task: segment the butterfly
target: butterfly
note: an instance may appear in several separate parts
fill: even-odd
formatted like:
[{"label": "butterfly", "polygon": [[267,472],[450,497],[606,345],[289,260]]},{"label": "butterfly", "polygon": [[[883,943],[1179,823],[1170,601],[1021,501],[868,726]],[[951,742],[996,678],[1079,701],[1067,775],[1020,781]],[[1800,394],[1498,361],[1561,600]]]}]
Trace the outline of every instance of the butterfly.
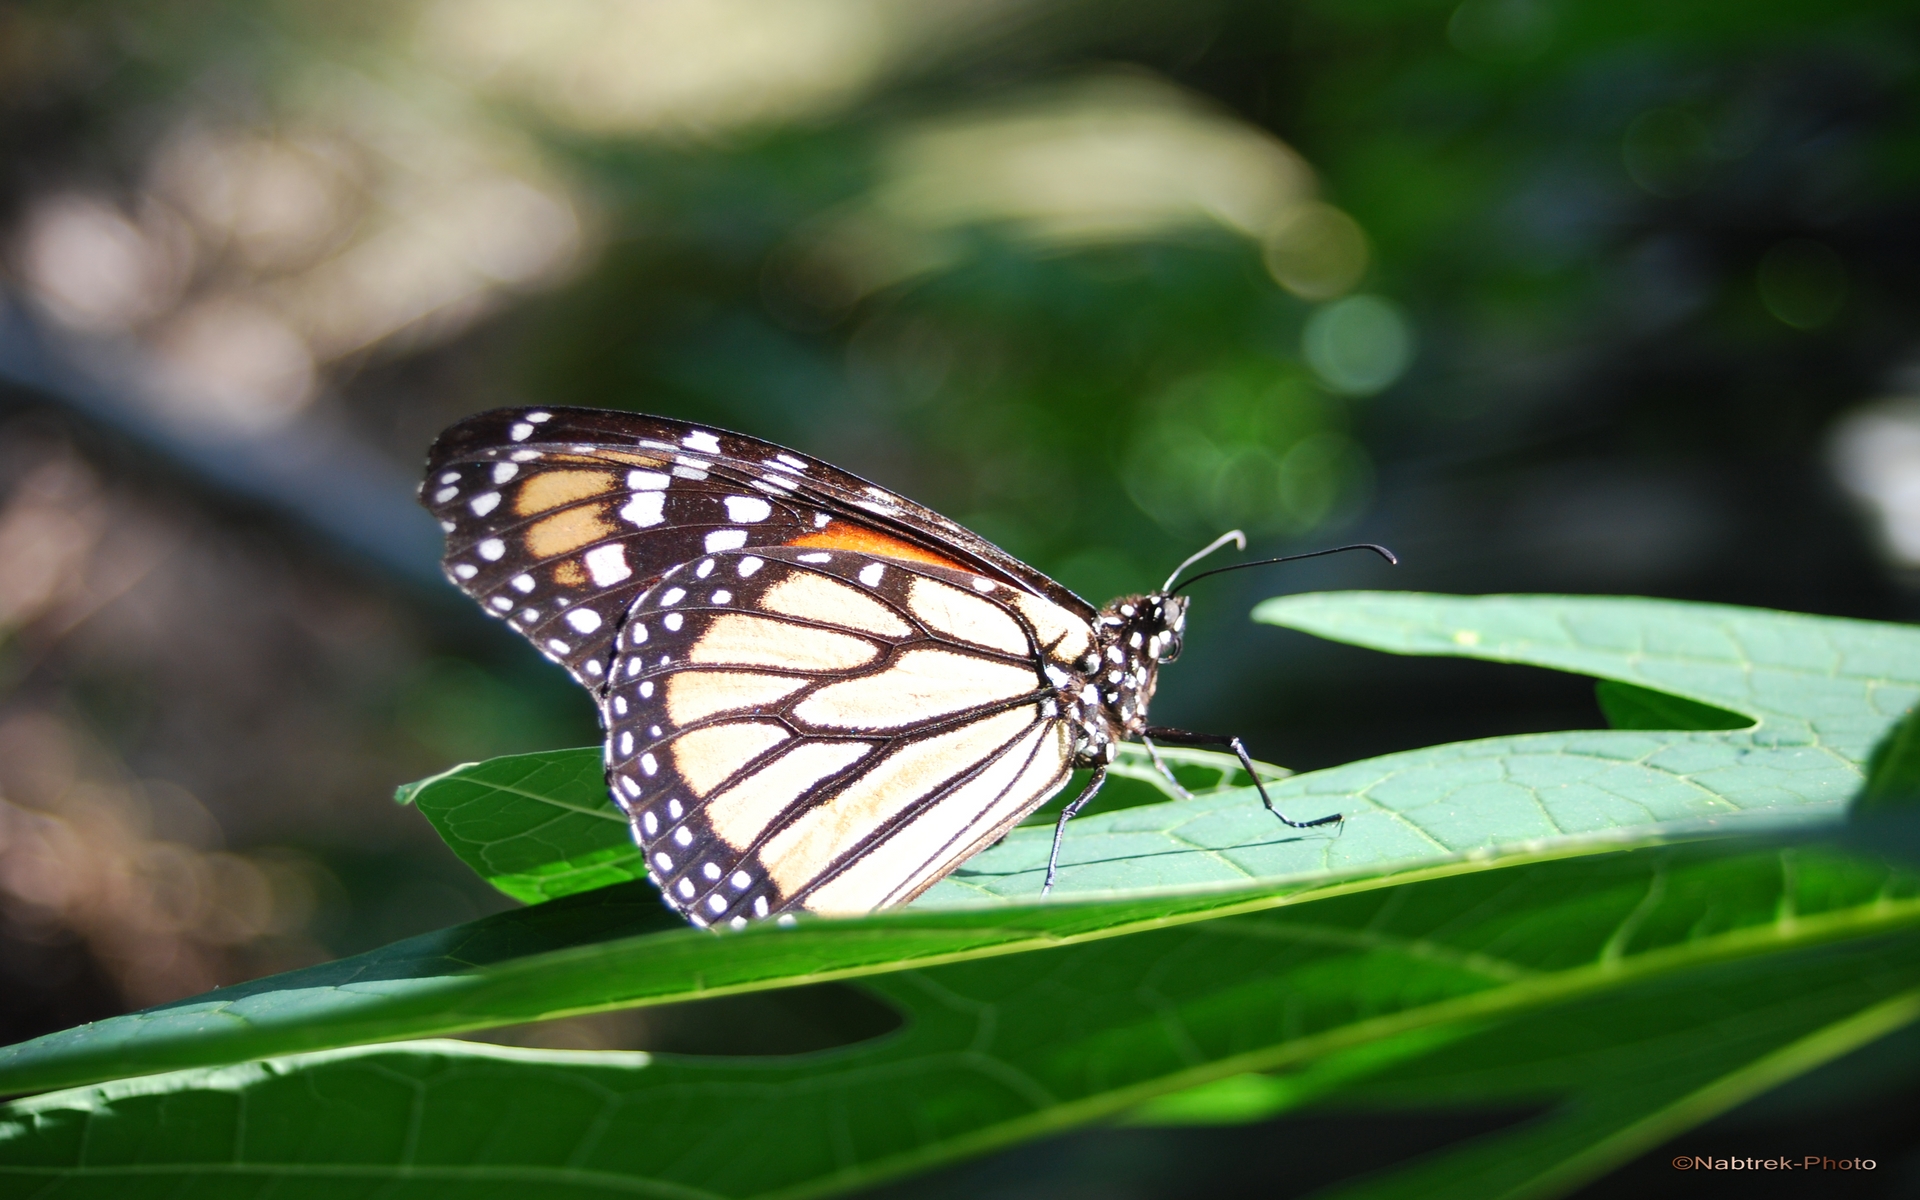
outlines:
[{"label": "butterfly", "polygon": [[606,778],[665,900],[695,926],[733,926],[800,913],[857,914],[908,902],[1043,805],[1082,766],[1093,775],[1058,820],[1044,887],[1053,886],[1064,824],[1099,791],[1121,740],[1141,740],[1170,780],[1153,743],[1225,746],[1237,754],[1273,815],[1296,829],[1339,824],[1338,813],[1295,822],[1273,806],[1240,740],[1149,725],[1147,715],[1161,665],[1180,655],[1188,601],[1167,586],[1096,609],[1060,584],[934,511],[823,462],[758,439],[677,420],[614,411],[558,408],[492,410],[455,423],[432,446],[420,499],[445,530],[447,577],[593,692],[604,729]]}]

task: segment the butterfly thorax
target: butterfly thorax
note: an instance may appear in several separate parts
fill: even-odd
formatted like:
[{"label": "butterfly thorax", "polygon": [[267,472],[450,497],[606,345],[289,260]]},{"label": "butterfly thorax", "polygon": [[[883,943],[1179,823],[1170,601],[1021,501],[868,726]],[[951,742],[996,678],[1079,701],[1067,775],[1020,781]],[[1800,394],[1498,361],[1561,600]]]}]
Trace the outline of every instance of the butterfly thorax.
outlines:
[{"label": "butterfly thorax", "polygon": [[1187,604],[1186,597],[1157,594],[1124,596],[1113,601],[1093,619],[1094,649],[1084,664],[1083,681],[1076,693],[1080,732],[1076,740],[1077,756],[1083,766],[1113,761],[1117,742],[1142,735],[1148,727],[1147,710],[1156,688],[1159,665],[1179,656]]}]

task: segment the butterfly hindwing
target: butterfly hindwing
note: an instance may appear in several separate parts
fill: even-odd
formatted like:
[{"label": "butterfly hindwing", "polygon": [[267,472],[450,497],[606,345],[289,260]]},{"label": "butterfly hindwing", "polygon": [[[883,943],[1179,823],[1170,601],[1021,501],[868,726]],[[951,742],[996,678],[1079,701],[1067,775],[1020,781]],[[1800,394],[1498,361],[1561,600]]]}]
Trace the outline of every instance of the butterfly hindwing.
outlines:
[{"label": "butterfly hindwing", "polygon": [[909,899],[1037,807],[1066,780],[1073,740],[1045,671],[1058,655],[1078,648],[1078,616],[1002,582],[937,564],[852,551],[782,546],[716,552],[674,566],[634,604],[621,630],[602,703],[610,783],[631,818],[656,879],[671,902],[702,924],[733,923],[787,911],[862,912]]}]

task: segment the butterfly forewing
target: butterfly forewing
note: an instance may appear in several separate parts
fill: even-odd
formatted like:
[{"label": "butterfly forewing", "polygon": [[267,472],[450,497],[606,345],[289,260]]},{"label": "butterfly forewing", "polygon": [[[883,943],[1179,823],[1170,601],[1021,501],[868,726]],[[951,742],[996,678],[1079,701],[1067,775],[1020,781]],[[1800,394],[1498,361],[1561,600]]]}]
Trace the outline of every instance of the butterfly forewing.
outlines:
[{"label": "butterfly forewing", "polygon": [[1044,671],[1036,632],[1008,585],[937,565],[853,552],[783,547],[715,553],[672,568],[635,605],[621,632],[603,705],[610,779],[668,899],[701,923],[734,922],[790,911],[861,912],[910,899],[970,853],[999,836],[1059,787],[1070,769],[1071,739]]},{"label": "butterfly forewing", "polygon": [[491,411],[450,427],[433,448],[421,497],[448,534],[445,568],[456,584],[592,688],[604,682],[606,648],[629,601],[667,569],[703,553],[784,545],[859,549],[985,572],[1087,617],[1093,611],[1078,597],[931,510],[814,459],[756,439],[662,419],[594,410],[560,409]]}]

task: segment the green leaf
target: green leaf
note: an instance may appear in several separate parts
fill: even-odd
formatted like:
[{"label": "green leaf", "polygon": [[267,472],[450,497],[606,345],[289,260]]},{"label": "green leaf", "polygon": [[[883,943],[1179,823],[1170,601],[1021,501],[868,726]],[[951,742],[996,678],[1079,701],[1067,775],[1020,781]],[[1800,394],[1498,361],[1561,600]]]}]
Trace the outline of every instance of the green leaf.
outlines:
[{"label": "green leaf", "polygon": [[1850,812],[1849,843],[1869,852],[1901,856],[1910,863],[1920,863],[1920,708],[1916,708],[1888,732],[1871,756],[1866,780],[1855,799]]},{"label": "green leaf", "polygon": [[1754,721],[1723,709],[1654,690],[1611,680],[1599,680],[1595,687],[1596,700],[1611,728],[1630,730],[1725,730],[1750,728]]},{"label": "green leaf", "polygon": [[598,747],[531,753],[466,764],[399,789],[395,799],[418,808],[462,861],[499,890],[528,904],[646,877],[645,865],[623,815],[610,802]]},{"label": "green leaf", "polygon": [[1920,810],[1920,708],[1916,708],[1895,726],[1875,749],[1870,760],[1867,780],[1854,802],[1853,811],[1856,817],[1912,814]]},{"label": "green leaf", "polygon": [[[1827,852],[1745,849],[1715,842],[1513,865],[1337,894],[1022,954],[956,961],[869,977],[860,984],[907,1014],[900,1033],[839,1050],[784,1059],[724,1060],[522,1051],[440,1042],[341,1050],[239,1067],[189,1071],[41,1096],[0,1109],[0,1175],[23,1189],[59,1179],[65,1195],[149,1195],[220,1178],[246,1190],[273,1185],[400,1197],[509,1186],[545,1195],[796,1196],[859,1186],[1137,1107],[1151,1099],[1255,1072],[1302,1072],[1332,1062],[1302,1096],[1524,1098],[1551,1103],[1591,1086],[1599,1060],[1629,1082],[1675,1077],[1693,1094],[1726,1074],[1723,1057],[1701,1065],[1680,1052],[1738,1043],[1750,1061],[1920,987],[1920,886],[1885,866]],[[842,924],[834,933],[882,936],[885,925],[951,919],[959,914],[903,914]],[[730,953],[753,944],[743,936],[704,941]],[[1373,1063],[1333,1060],[1374,1044]],[[1427,1046],[1393,1043],[1427,1030]],[[770,930],[768,942],[807,932]]]},{"label": "green leaf", "polygon": [[[1297,819],[1345,813],[1339,835],[1279,829],[1247,790],[1098,816],[1070,825],[1057,891],[1110,895],[1139,886],[1177,887],[1388,869],[1418,861],[1575,839],[1731,830],[1745,823],[1812,826],[1835,823],[1858,786],[1870,748],[1920,694],[1920,630],[1900,625],[1659,600],[1541,596],[1472,598],[1408,593],[1317,593],[1264,602],[1254,619],[1395,653],[1461,656],[1553,668],[1616,681],[1745,717],[1744,728],[1586,731],[1497,737],[1400,753],[1289,778],[1268,789],[1283,812]],[[1044,874],[1048,834],[1028,828],[975,857],[921,898],[923,905],[1034,894]]]}]

